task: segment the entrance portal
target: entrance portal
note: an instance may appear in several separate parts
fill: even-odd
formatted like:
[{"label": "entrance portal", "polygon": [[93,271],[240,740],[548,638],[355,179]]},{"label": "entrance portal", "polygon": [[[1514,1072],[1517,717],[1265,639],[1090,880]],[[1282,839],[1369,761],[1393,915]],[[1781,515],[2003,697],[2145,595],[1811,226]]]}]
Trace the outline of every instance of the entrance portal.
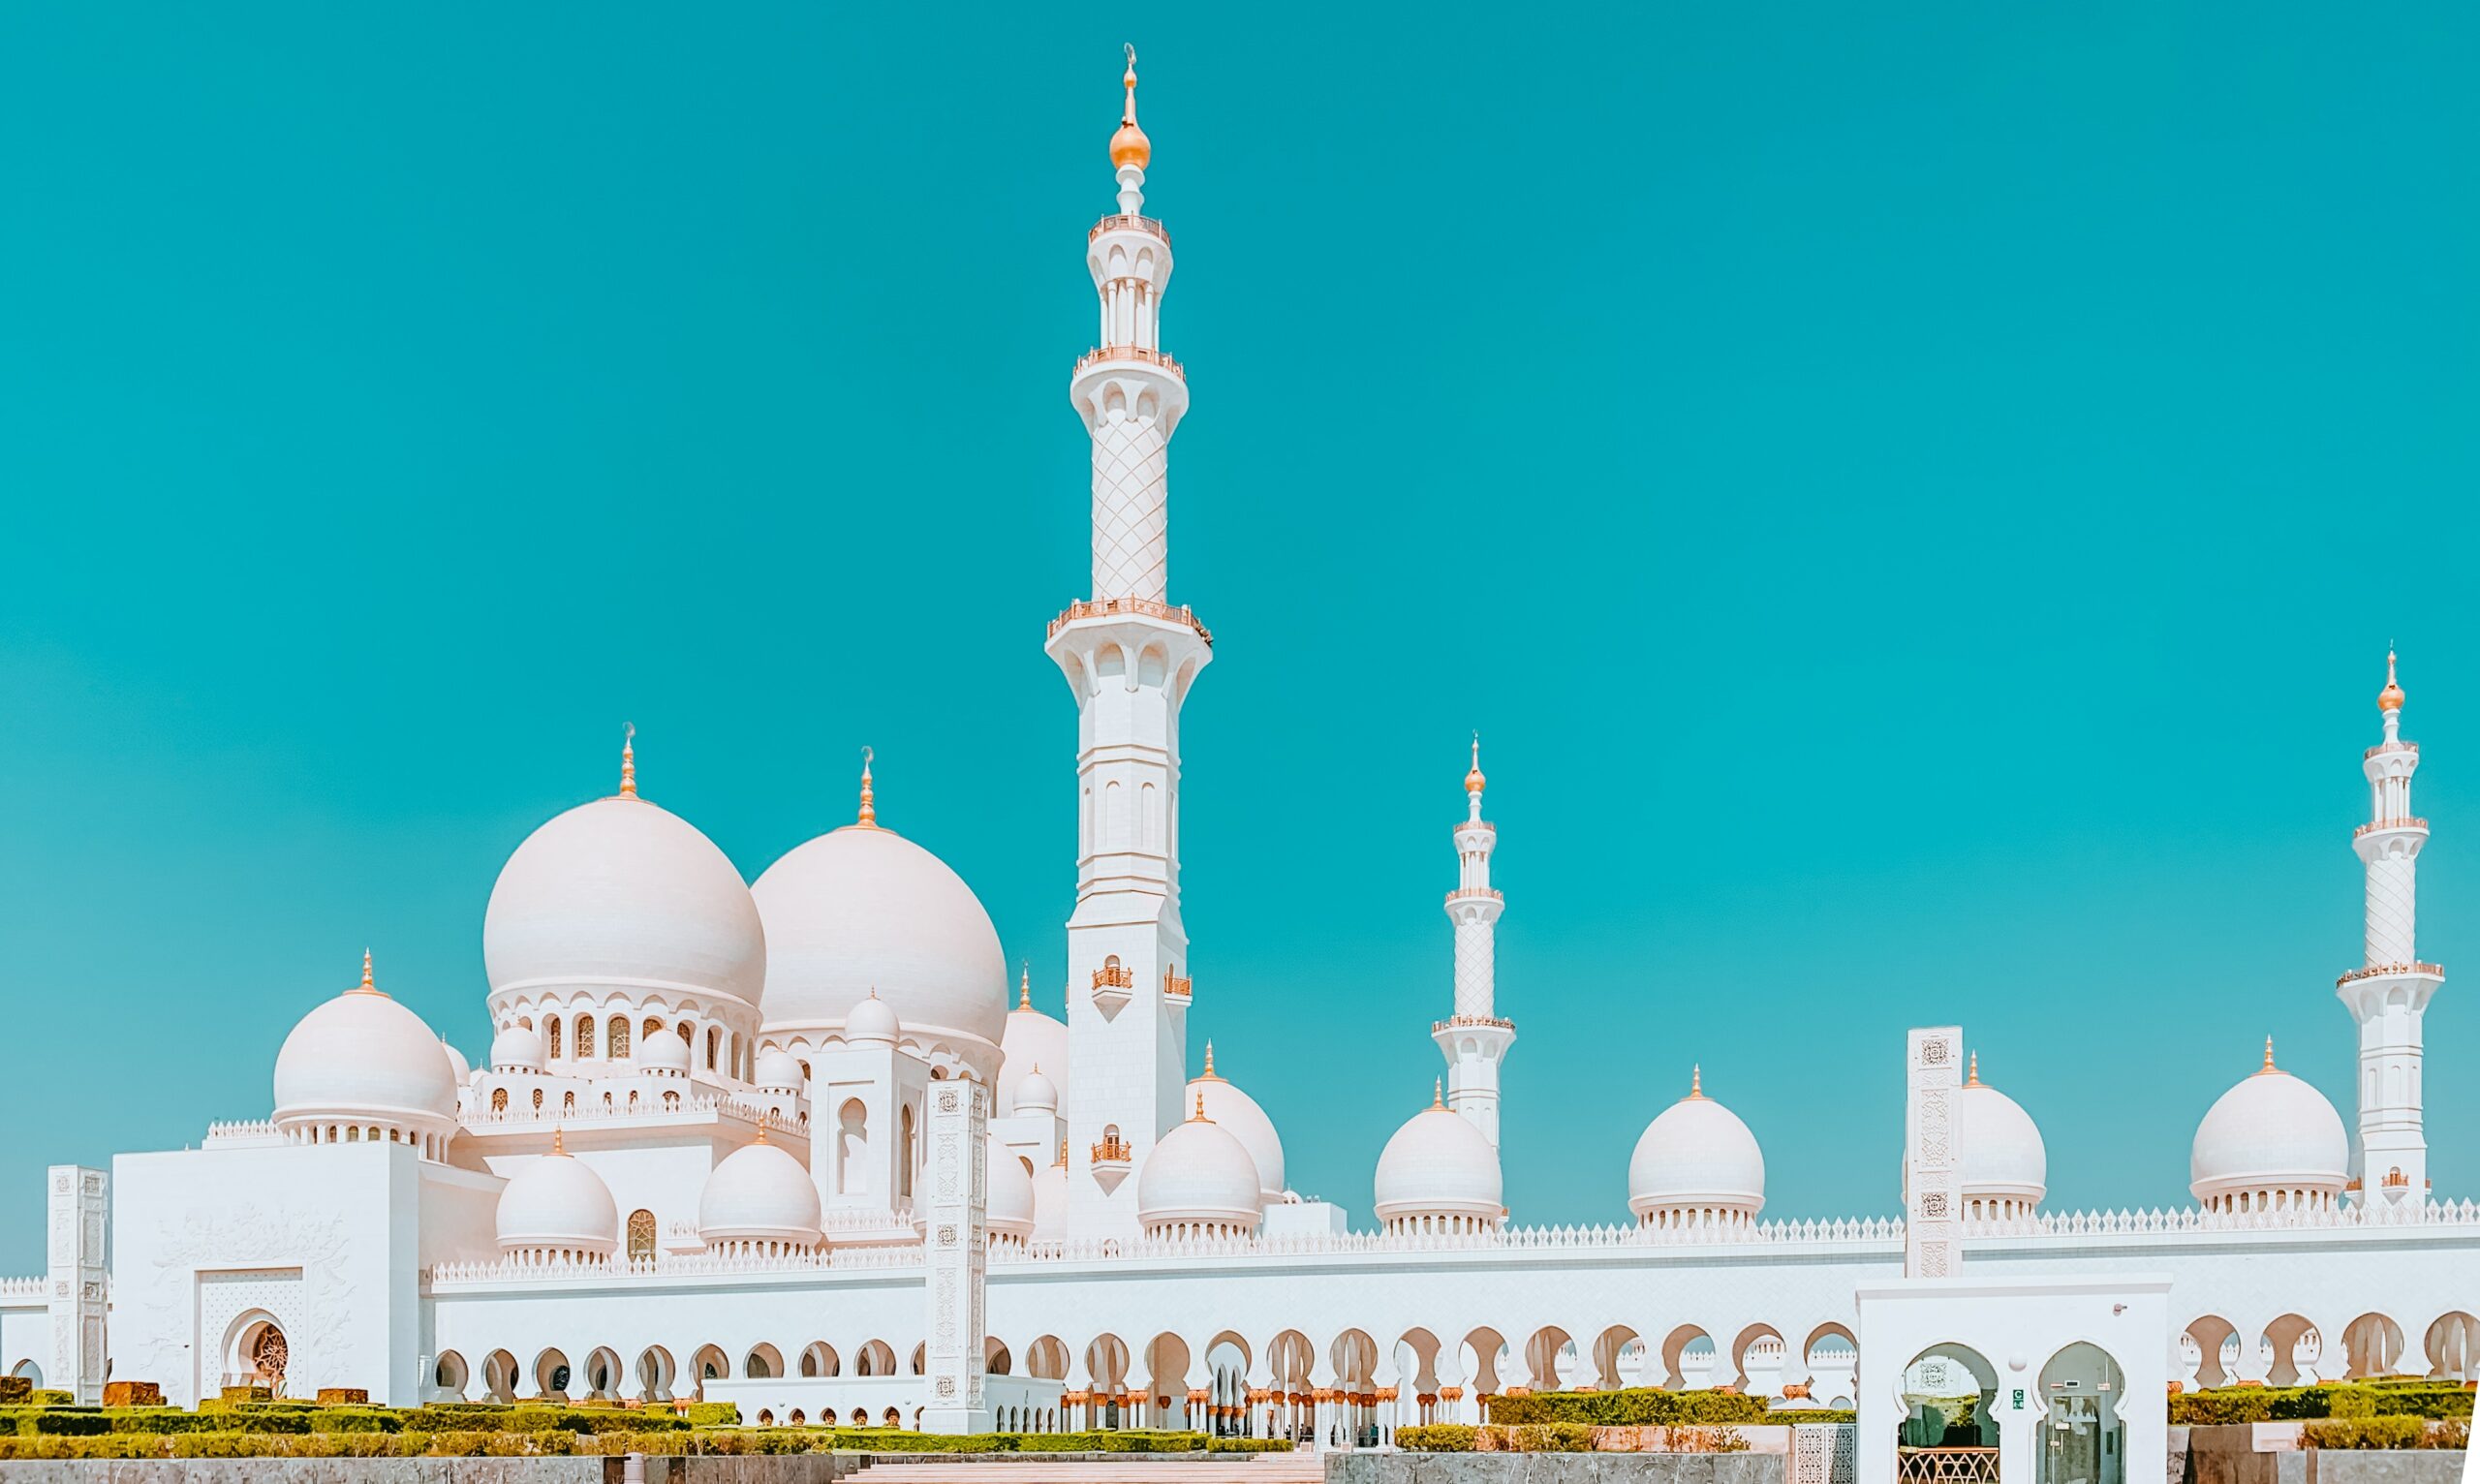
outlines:
[{"label": "entrance portal", "polygon": [[2118,1409],[2124,1393],[2124,1377],[2115,1360],[2094,1345],[2080,1342],[2061,1349],[2044,1367],[2040,1376],[2041,1414],[2036,1446],[2038,1484],[2124,1484],[2124,1431]]}]

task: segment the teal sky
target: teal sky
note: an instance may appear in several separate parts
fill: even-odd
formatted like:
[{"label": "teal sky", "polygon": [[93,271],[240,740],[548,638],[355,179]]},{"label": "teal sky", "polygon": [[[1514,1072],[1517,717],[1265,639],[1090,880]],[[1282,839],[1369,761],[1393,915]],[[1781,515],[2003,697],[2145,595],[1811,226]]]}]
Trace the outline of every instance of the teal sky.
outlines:
[{"label": "teal sky", "polygon": [[1766,1146],[1772,1215],[1894,1210],[1904,1028],[1952,1020],[2047,1132],[2054,1207],[2183,1202],[2189,1133],[2267,1036],[2349,1114],[2354,1034],[2332,981],[2360,959],[2359,775],[2389,639],[2400,640],[2426,816],[2421,949],[2451,972],[2427,1024],[2438,1193],[2480,1190],[2480,634],[2469,593],[2480,386],[2480,14],[2466,7],[2074,6],[1140,7],[20,5],[0,13],[0,978],[12,1019],[14,1131],[0,1157],[0,1272],[40,1268],[39,1166],[198,1141],[210,1119],[262,1117],[282,1035],[375,949],[382,983],[475,1056],[484,1049],[481,910],[501,861],[544,818],[613,788],[621,722],[636,722],[644,791],[705,829],[748,874],[849,815],[858,748],[877,748],[881,816],[959,869],[1056,1008],[1072,884],[1074,710],[1040,638],[1086,579],[1087,446],[1065,387],[1095,319],[1082,233],[1106,209],[1122,40],[1139,45],[1156,211],[1180,249],[1164,327],[1194,392],[1172,451],[1172,585],[1220,640],[1186,714],[1186,898],[1201,1032],[1283,1128],[1295,1186],[1367,1215],[1376,1154],[1442,1069],[1426,1029],[1449,1005],[1448,890],[1467,731],[1481,728],[1500,849],[1509,1203],[1529,1222],[1621,1217],[1628,1149],[1695,1064]]}]

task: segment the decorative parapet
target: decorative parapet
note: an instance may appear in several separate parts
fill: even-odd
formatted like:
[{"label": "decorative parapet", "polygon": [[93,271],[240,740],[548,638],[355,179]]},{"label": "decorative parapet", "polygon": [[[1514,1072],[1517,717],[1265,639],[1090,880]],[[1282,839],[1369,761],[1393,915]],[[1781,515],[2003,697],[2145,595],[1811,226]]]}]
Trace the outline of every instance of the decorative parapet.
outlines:
[{"label": "decorative parapet", "polygon": [[460,1114],[460,1125],[475,1132],[508,1128],[610,1122],[650,1121],[711,1113],[790,1134],[806,1135],[807,1124],[786,1119],[780,1112],[721,1094],[687,1094],[674,1102],[603,1105],[581,1102],[573,1107],[557,1105],[547,1100],[542,1108],[512,1105],[504,1110],[475,1109]]},{"label": "decorative parapet", "polygon": [[1117,231],[1139,231],[1155,235],[1168,245],[1170,239],[1166,227],[1159,220],[1135,214],[1116,214],[1100,218],[1089,232],[1089,243],[1106,232]]},{"label": "decorative parapet", "polygon": [[2364,979],[2399,975],[2426,975],[2442,977],[2444,974],[2442,967],[2434,963],[2414,962],[2369,966],[2348,972],[2339,976],[2336,982],[2339,987]]},{"label": "decorative parapet", "polygon": [[0,1279],[0,1301],[23,1300],[44,1303],[47,1297],[47,1280],[43,1276]]},{"label": "decorative parapet", "polygon": [[1112,964],[1093,971],[1092,987],[1098,990],[1108,987],[1124,989],[1132,988],[1133,983],[1132,972],[1123,966]]},{"label": "decorative parapet", "polygon": [[2410,829],[2429,830],[2429,822],[2422,817],[2406,817],[2374,820],[2358,825],[2353,832],[2354,839],[2365,836],[2372,832]]},{"label": "decorative parapet", "polygon": [[1046,635],[1054,635],[1067,624],[1087,618],[1136,615],[1161,619],[1190,627],[1210,647],[1213,643],[1212,634],[1195,616],[1189,605],[1173,605],[1143,598],[1123,597],[1073,602],[1049,623]]},{"label": "decorative parapet", "polygon": [[1133,362],[1156,366],[1167,372],[1174,378],[1185,383],[1184,367],[1177,359],[1162,352],[1140,346],[1125,345],[1095,348],[1078,357],[1073,371],[1079,374],[1096,365],[1112,362]]},{"label": "decorative parapet", "polygon": [[1110,1134],[1091,1146],[1091,1161],[1097,1163],[1128,1163],[1132,1158],[1132,1146],[1117,1134]]},{"label": "decorative parapet", "polygon": [[1514,1030],[1512,1020],[1492,1017],[1458,1015],[1445,1020],[1433,1022],[1433,1036],[1458,1027],[1489,1027],[1507,1030]]},{"label": "decorative parapet", "polygon": [[2369,748],[2364,753],[2364,759],[2376,757],[2381,754],[2400,753],[2407,753],[2416,756],[2420,750],[2417,742],[2396,741],[2376,745]]},{"label": "decorative parapet", "polygon": [[206,1147],[238,1144],[256,1144],[282,1139],[281,1130],[270,1119],[242,1121],[214,1122],[209,1124],[204,1143]]}]

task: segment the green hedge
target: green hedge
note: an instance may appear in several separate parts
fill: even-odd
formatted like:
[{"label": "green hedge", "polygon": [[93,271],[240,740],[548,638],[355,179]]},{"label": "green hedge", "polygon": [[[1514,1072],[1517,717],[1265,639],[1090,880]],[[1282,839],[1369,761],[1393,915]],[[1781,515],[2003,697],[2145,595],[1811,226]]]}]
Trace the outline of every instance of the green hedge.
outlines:
[{"label": "green hedge", "polygon": [[1198,1433],[1132,1431],[1015,1435],[1016,1452],[1187,1453],[1204,1450],[1207,1438]]},{"label": "green hedge", "polygon": [[2231,1386],[2180,1394],[2169,1398],[2169,1422],[2174,1425],[2211,1425],[2334,1418],[2398,1416],[2435,1419],[2467,1419],[2472,1415],[2473,1393],[2458,1383],[2412,1378],[2391,1378],[2383,1382],[2345,1382],[2298,1387]]},{"label": "green hedge", "polygon": [[1495,1425],[1520,1426],[1554,1423],[1578,1423],[1593,1426],[1661,1426],[1761,1423],[1771,1420],[1765,1398],[1716,1390],[1675,1391],[1658,1388],[1630,1388],[1607,1391],[1555,1392],[1493,1398],[1489,1407],[1489,1421]]},{"label": "green hedge", "polygon": [[2307,1421],[2303,1428],[2303,1438],[2310,1447],[2323,1449],[2465,1449],[2469,1443],[2469,1423],[2456,1420],[2434,1421],[2415,1416],[2393,1414]]},{"label": "green hedge", "polygon": [[1224,1438],[1219,1437],[1208,1438],[1207,1449],[1208,1453],[1248,1454],[1293,1451],[1294,1444],[1288,1439],[1236,1437]]},{"label": "green hedge", "polygon": [[1394,1434],[1398,1447],[1411,1452],[1474,1452],[1479,1430],[1476,1426],[1457,1424],[1424,1424],[1399,1427]]}]

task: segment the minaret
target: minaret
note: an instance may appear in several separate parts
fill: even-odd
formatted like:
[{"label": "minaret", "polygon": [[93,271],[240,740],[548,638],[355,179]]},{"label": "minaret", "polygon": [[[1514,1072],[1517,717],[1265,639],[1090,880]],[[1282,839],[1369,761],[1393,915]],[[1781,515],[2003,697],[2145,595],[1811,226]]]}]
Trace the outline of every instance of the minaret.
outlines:
[{"label": "minaret", "polygon": [[1453,928],[1454,1009],[1451,1019],[1434,1024],[1433,1037],[1448,1064],[1447,1106],[1476,1126],[1495,1149],[1500,1143],[1500,1065],[1516,1036],[1512,1022],[1495,1016],[1495,925],[1504,909],[1503,895],[1489,884],[1489,863],[1495,848],[1495,827],[1480,817],[1485,780],[1479,766],[1477,733],[1465,785],[1468,795],[1468,818],[1453,828],[1459,862],[1459,885],[1445,898],[1445,910]]},{"label": "minaret", "polygon": [[1134,52],[1131,47],[1122,124],[1109,144],[1120,207],[1089,232],[1088,263],[1100,302],[1100,345],[1075,362],[1070,395],[1092,439],[1092,593],[1051,622],[1046,650],[1067,678],[1080,710],[1078,897],[1069,927],[1069,1022],[1075,1075],[1069,1089],[1070,1234],[1079,1237],[1136,1236],[1135,1187],[1127,1179],[1162,1134],[1184,1119],[1187,942],[1178,904],[1178,727],[1181,703],[1211,654],[1211,635],[1187,607],[1167,604],[1166,446],[1189,403],[1182,368],[1160,349],[1158,311],[1173,265],[1169,238],[1162,224],[1141,214],[1150,143],[1136,122]]},{"label": "minaret", "polygon": [[2364,756],[2364,772],[2372,789],[2372,819],[2354,832],[2353,847],[2366,867],[2365,965],[2339,979],[2337,992],[2360,1025],[2359,1128],[2353,1182],[2360,1203],[2420,1204],[2429,1198],[2427,1149],[2422,1117],[2422,1022],[2426,1005],[2443,980],[2442,968],[2418,961],[2415,949],[2416,860],[2429,836],[2428,822],[2412,814],[2409,786],[2419,761],[2418,745],[2399,737],[2404,694],[2396,677],[2396,656],[2388,652],[2388,681],[2379,697],[2384,739]]}]

